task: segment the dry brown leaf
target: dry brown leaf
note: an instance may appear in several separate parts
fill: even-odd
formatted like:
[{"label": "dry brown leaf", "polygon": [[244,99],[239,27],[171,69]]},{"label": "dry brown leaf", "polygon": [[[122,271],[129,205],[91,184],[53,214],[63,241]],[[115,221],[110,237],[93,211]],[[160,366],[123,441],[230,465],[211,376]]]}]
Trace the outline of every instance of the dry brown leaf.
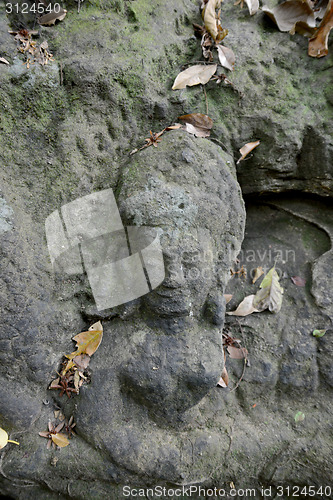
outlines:
[{"label": "dry brown leaf", "polygon": [[310,39],[308,49],[308,54],[309,56],[318,58],[326,56],[328,53],[328,39],[330,32],[333,27],[333,0],[330,0],[323,18],[319,26],[317,31],[314,36]]},{"label": "dry brown leaf", "polygon": [[76,370],[74,374],[74,380],[73,378],[74,387],[77,391],[78,394],[79,390],[80,376],[80,375],[78,370]]},{"label": "dry brown leaf", "polygon": [[165,128],[165,131],[176,130],[181,128],[183,126],[180,124],[176,123],[176,124],[169,126]]},{"label": "dry brown leaf", "polygon": [[235,359],[242,359],[247,358],[248,354],[248,353],[247,349],[243,347],[227,346],[227,350],[229,354],[230,358]]},{"label": "dry brown leaf", "polygon": [[224,294],[224,296],[226,304],[228,304],[231,300],[233,296],[232,294]]},{"label": "dry brown leaf", "polygon": [[260,140],[257,140],[257,141],[246,143],[243,147],[239,149],[239,151],[241,154],[242,155],[237,162],[238,165],[254,148],[255,148],[260,144]]},{"label": "dry brown leaf", "polygon": [[217,63],[213,65],[196,65],[192,66],[178,74],[176,78],[172,87],[173,90],[182,89],[188,86],[192,86],[200,84],[206,84],[210,79],[216,71],[217,67]]},{"label": "dry brown leaf", "polygon": [[84,371],[88,366],[90,362],[90,356],[87,354],[82,354],[73,358],[73,361],[77,368],[80,370]]},{"label": "dry brown leaf", "polygon": [[61,433],[57,433],[55,434],[51,434],[51,436],[52,442],[60,448],[65,447],[69,445],[69,441],[65,435]]},{"label": "dry brown leaf", "polygon": [[[277,25],[280,31],[285,32],[291,32],[292,34],[299,30],[303,33],[307,28],[307,33],[312,33],[316,26],[315,20],[315,16],[310,3],[308,0],[288,0],[271,9],[264,5],[262,9]],[[299,27],[297,23],[301,23]]]},{"label": "dry brown leaf", "polygon": [[253,285],[261,275],[262,276],[264,273],[262,266],[260,266],[255,269],[255,271],[254,276],[252,280]]},{"label": "dry brown leaf", "polygon": [[66,16],[67,12],[68,11],[60,7],[60,11],[57,13],[54,11],[51,12],[42,16],[38,19],[38,23],[41,25],[45,26],[49,26],[54,25],[57,20],[62,21]]},{"label": "dry brown leaf", "polygon": [[229,378],[228,373],[226,367],[224,367],[222,373],[221,377],[217,385],[225,388],[227,387],[229,382]]},{"label": "dry brown leaf", "polygon": [[10,64],[5,58],[1,57],[0,58],[0,63],[3,63],[9,65]]},{"label": "dry brown leaf", "polygon": [[291,277],[292,282],[297,286],[302,287],[304,287],[306,283],[306,280],[303,278],[298,276],[295,276]]},{"label": "dry brown leaf", "polygon": [[100,320],[90,327],[88,331],[82,332],[72,338],[76,341],[77,350],[66,356],[69,360],[66,366],[62,372],[62,375],[65,375],[68,370],[73,366],[73,359],[78,356],[82,354],[87,354],[91,356],[95,353],[99,346],[101,342],[103,334],[103,328]]},{"label": "dry brown leaf", "polygon": [[259,312],[253,305],[253,300],[255,296],[256,295],[252,294],[244,298],[242,302],[240,303],[235,311],[227,312],[226,313],[227,315],[240,316],[246,316],[251,314],[254,312]]},{"label": "dry brown leaf", "polygon": [[204,22],[205,27],[214,40],[216,40],[218,33],[216,10],[221,4],[221,0],[208,0],[207,4],[204,7],[202,11],[202,15]]},{"label": "dry brown leaf", "polygon": [[234,52],[229,48],[222,45],[217,45],[218,54],[219,60],[222,66],[232,71],[234,70],[235,58]]},{"label": "dry brown leaf", "polygon": [[192,113],[194,114],[183,115],[177,118],[185,123],[185,130],[189,133],[193,134],[197,137],[206,137],[210,136],[210,131],[213,125],[213,120],[208,116],[204,114],[198,113]]}]

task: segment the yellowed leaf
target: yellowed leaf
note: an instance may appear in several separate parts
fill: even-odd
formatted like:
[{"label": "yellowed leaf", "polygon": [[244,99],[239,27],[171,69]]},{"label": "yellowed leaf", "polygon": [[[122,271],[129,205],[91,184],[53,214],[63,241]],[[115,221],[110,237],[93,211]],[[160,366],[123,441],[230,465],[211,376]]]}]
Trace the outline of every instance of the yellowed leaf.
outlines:
[{"label": "yellowed leaf", "polygon": [[8,439],[8,434],[4,429],[0,428],[0,449],[4,448],[7,444],[8,443],[12,443],[18,445],[19,445],[19,443],[15,441],[11,440]]},{"label": "yellowed leaf", "polygon": [[253,300],[253,306],[257,308],[260,312],[268,308],[270,312],[276,313],[280,311],[282,305],[283,295],[284,291],[279,282],[279,277],[274,265],[265,276],[262,281],[260,285],[260,290],[256,294]]},{"label": "yellowed leaf", "polygon": [[220,7],[221,3],[221,0],[208,0],[207,4],[203,7],[202,15],[204,22],[205,27],[214,40],[216,40],[218,33],[218,29],[216,13],[216,9]]},{"label": "yellowed leaf", "polygon": [[226,313],[227,315],[240,316],[246,316],[251,314],[254,312],[259,312],[253,305],[253,300],[255,296],[256,295],[252,294],[244,298],[235,311],[227,312]]},{"label": "yellowed leaf", "polygon": [[237,162],[238,165],[254,148],[256,148],[260,143],[260,141],[258,139],[257,141],[246,143],[239,151],[241,154],[242,155]]},{"label": "yellowed leaf", "polygon": [[235,58],[234,52],[229,48],[219,44],[217,47],[219,60],[222,66],[232,71],[234,70]]},{"label": "yellowed leaf", "polygon": [[51,434],[51,437],[54,444],[61,448],[65,447],[69,445],[69,441],[65,435],[61,433],[57,433],[55,434]]},{"label": "yellowed leaf", "polygon": [[173,90],[182,89],[188,86],[192,86],[200,84],[206,84],[210,79],[216,71],[217,67],[217,63],[213,65],[196,65],[192,66],[178,74],[176,78],[172,87]]},{"label": "yellowed leaf", "polygon": [[103,332],[103,328],[100,320],[90,327],[88,331],[80,333],[73,337],[76,343],[77,350],[66,356],[69,360],[65,368],[62,372],[63,376],[70,368],[74,366],[74,362],[72,360],[76,357],[82,354],[87,354],[91,356],[95,353],[99,346],[102,340]]}]

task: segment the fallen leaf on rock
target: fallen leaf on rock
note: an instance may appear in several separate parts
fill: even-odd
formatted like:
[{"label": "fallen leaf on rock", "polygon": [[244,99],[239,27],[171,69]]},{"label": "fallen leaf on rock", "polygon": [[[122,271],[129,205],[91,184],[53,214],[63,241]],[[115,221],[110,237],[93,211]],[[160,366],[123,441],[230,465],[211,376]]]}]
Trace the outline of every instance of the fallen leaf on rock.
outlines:
[{"label": "fallen leaf on rock", "polygon": [[[245,0],[245,2],[247,5],[250,15],[254,15],[259,9],[259,0]],[[244,4],[244,0],[239,0],[234,3],[235,7],[236,6],[240,4],[241,9],[243,8]]]},{"label": "fallen leaf on rock", "polygon": [[73,337],[73,339],[76,343],[77,350],[66,356],[69,360],[66,366],[62,372],[63,377],[69,369],[73,366],[73,359],[78,356],[82,354],[87,354],[91,356],[95,353],[99,346],[101,342],[103,334],[103,328],[100,320],[90,327],[88,331],[79,334]]},{"label": "fallen leaf on rock", "polygon": [[90,362],[90,356],[87,354],[82,354],[73,358],[73,361],[74,363],[77,367],[78,368],[83,371],[87,368]]},{"label": "fallen leaf on rock", "polygon": [[323,18],[314,36],[310,39],[308,49],[308,54],[309,56],[318,58],[326,56],[328,53],[328,39],[330,32],[333,27],[333,0],[330,0],[326,10]]},{"label": "fallen leaf on rock", "polygon": [[202,11],[202,15],[205,27],[214,40],[216,40],[218,33],[216,10],[221,4],[221,0],[209,0],[204,6]]},{"label": "fallen leaf on rock", "polygon": [[292,282],[297,286],[302,287],[304,287],[306,283],[306,280],[303,278],[298,276],[295,276],[291,277]]},{"label": "fallen leaf on rock", "polygon": [[279,278],[278,274],[275,269],[275,266],[273,266],[266,275],[260,285],[260,290],[256,294],[253,300],[253,307],[257,308],[260,312],[268,308],[270,312],[276,313],[280,311],[282,303],[283,293],[283,289],[279,282]]},{"label": "fallen leaf on rock", "polygon": [[8,443],[12,443],[18,445],[20,444],[16,441],[15,441],[8,439],[8,434],[4,429],[0,428],[0,449],[4,448],[7,444]]},{"label": "fallen leaf on rock", "polygon": [[176,124],[169,126],[165,128],[165,131],[174,130],[180,129],[183,126],[180,124],[176,123]]},{"label": "fallen leaf on rock", "polygon": [[196,65],[192,66],[178,74],[176,78],[172,87],[173,90],[182,89],[188,86],[192,86],[200,84],[206,84],[210,79],[216,71],[217,67],[217,63],[213,65]]},{"label": "fallen leaf on rock", "polygon": [[61,433],[57,433],[51,435],[52,440],[55,445],[61,448],[65,447],[69,445],[69,441],[65,435]]},{"label": "fallen leaf on rock", "polygon": [[255,148],[260,144],[260,140],[258,140],[253,142],[247,143],[241,148],[240,147],[239,151],[241,154],[242,155],[237,162],[238,165],[254,148]]},{"label": "fallen leaf on rock", "polygon": [[[299,29],[304,33],[305,28],[307,27],[308,33],[312,34],[316,26],[315,19],[315,15],[312,9],[310,2],[306,0],[288,0],[271,9],[264,5],[262,9],[277,25],[280,31],[285,32],[290,32],[293,34]],[[298,23],[302,23],[301,24],[298,29]]]},{"label": "fallen leaf on rock", "polygon": [[225,388],[227,387],[229,382],[229,378],[228,373],[226,367],[224,367],[222,373],[221,377],[217,385]]},{"label": "fallen leaf on rock", "polygon": [[295,414],[295,417],[294,418],[296,423],[299,422],[300,422],[304,421],[305,417],[305,414],[303,412],[299,411]]},{"label": "fallen leaf on rock", "polygon": [[316,329],[313,332],[313,336],[319,338],[324,336],[327,330],[325,329],[320,330]]},{"label": "fallen leaf on rock", "polygon": [[259,0],[245,0],[246,3],[250,14],[251,16],[255,14],[256,14],[259,9]]},{"label": "fallen leaf on rock", "polygon": [[259,277],[263,275],[264,273],[262,266],[260,266],[256,268],[255,271],[252,281],[253,284],[257,281]]},{"label": "fallen leaf on rock", "polygon": [[55,449],[57,445],[59,447],[63,447],[68,446],[69,442],[65,435],[61,434],[60,435],[60,430],[64,427],[65,423],[64,421],[59,424],[58,426],[52,425],[50,421],[49,420],[48,427],[48,431],[39,432],[39,436],[44,437],[48,439],[47,448],[48,449],[50,449],[52,445]]},{"label": "fallen leaf on rock", "polygon": [[45,26],[49,26],[54,25],[57,20],[62,21],[66,16],[67,12],[68,11],[64,9],[60,7],[60,8],[59,12],[52,11],[42,16],[38,19],[38,23],[41,25]]},{"label": "fallen leaf on rock", "polygon": [[233,296],[232,294],[224,294],[224,296],[226,304],[228,304],[231,300]]},{"label": "fallen leaf on rock", "polygon": [[226,312],[227,315],[242,316],[246,316],[251,314],[254,312],[259,312],[257,308],[253,306],[253,300],[255,296],[254,294],[246,297],[243,300],[238,306],[236,310],[231,312]]},{"label": "fallen leaf on rock", "polygon": [[234,52],[229,48],[219,44],[217,47],[219,60],[221,65],[226,68],[232,71],[234,70],[235,58]]},{"label": "fallen leaf on rock", "polygon": [[1,57],[0,58],[0,63],[3,63],[9,65],[10,64],[5,58]]},{"label": "fallen leaf on rock", "polygon": [[248,353],[247,349],[243,347],[227,346],[227,350],[230,356],[230,358],[235,359],[242,359],[247,358],[248,354]]},{"label": "fallen leaf on rock", "polygon": [[185,123],[185,130],[190,133],[198,137],[207,137],[210,135],[210,131],[213,125],[213,120],[208,116],[204,114],[198,113],[183,115],[177,118]]}]

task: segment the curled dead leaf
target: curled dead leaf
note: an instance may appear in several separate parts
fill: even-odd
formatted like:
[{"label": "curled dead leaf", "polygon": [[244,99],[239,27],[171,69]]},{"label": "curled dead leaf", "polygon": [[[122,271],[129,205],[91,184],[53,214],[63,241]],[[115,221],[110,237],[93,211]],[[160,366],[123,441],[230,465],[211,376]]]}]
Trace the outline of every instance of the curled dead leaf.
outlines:
[{"label": "curled dead leaf", "polygon": [[214,40],[216,40],[218,33],[216,10],[221,6],[221,0],[209,0],[204,6],[202,11],[202,15],[204,22],[205,27]]},{"label": "curled dead leaf", "polygon": [[259,277],[263,275],[264,273],[262,266],[260,266],[256,268],[254,274],[252,281],[253,284],[257,281]]},{"label": "curled dead leaf", "polygon": [[318,58],[326,56],[328,53],[328,40],[329,34],[333,26],[333,0],[330,0],[326,10],[323,18],[314,36],[310,39],[308,49],[308,54],[310,57],[314,57]]},{"label": "curled dead leaf", "polygon": [[[304,32],[306,29],[308,34],[312,34],[314,31],[316,26],[314,13],[309,0],[288,0],[271,9],[264,5],[262,9],[276,24],[281,32],[290,32],[293,34],[298,31]],[[297,23],[301,23],[299,27]]]},{"label": "curled dead leaf", "polygon": [[38,19],[38,23],[41,25],[46,26],[50,26],[55,24],[57,20],[61,21],[66,17],[67,11],[66,9],[60,8],[59,12],[52,11],[42,16]]},{"label": "curled dead leaf", "polygon": [[185,123],[185,130],[189,133],[193,134],[197,137],[207,137],[210,135],[210,131],[213,125],[213,120],[208,116],[204,114],[198,113],[192,113],[194,114],[183,115],[177,118]]},{"label": "curled dead leaf", "polygon": [[210,79],[216,71],[217,67],[217,63],[213,65],[195,65],[190,67],[178,74],[176,78],[172,87],[172,90],[176,90],[185,88],[187,86],[192,86],[200,84],[206,84]]},{"label": "curled dead leaf", "polygon": [[259,0],[245,0],[246,3],[250,14],[251,16],[255,14],[256,14],[259,9]]},{"label": "curled dead leaf", "polygon": [[238,165],[254,148],[255,148],[260,144],[260,140],[257,140],[257,141],[246,143],[243,147],[239,149],[239,151],[241,154],[242,155],[237,162]]},{"label": "curled dead leaf", "polygon": [[251,314],[254,312],[259,312],[253,305],[253,300],[255,296],[256,295],[252,294],[244,298],[242,302],[240,303],[235,311],[227,312],[226,313],[227,315],[240,316],[246,316]]},{"label": "curled dead leaf", "polygon": [[227,387],[229,382],[229,378],[228,373],[226,367],[224,367],[222,373],[221,377],[217,385],[218,386],[225,388]]}]

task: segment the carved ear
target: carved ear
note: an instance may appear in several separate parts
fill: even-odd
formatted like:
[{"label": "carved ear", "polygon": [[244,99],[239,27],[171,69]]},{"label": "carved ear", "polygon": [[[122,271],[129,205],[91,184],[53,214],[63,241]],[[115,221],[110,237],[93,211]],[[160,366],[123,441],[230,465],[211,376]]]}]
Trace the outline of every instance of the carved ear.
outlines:
[{"label": "carved ear", "polygon": [[225,299],[222,293],[218,291],[215,291],[208,294],[204,307],[204,316],[213,324],[219,326],[224,325],[226,304]]}]

